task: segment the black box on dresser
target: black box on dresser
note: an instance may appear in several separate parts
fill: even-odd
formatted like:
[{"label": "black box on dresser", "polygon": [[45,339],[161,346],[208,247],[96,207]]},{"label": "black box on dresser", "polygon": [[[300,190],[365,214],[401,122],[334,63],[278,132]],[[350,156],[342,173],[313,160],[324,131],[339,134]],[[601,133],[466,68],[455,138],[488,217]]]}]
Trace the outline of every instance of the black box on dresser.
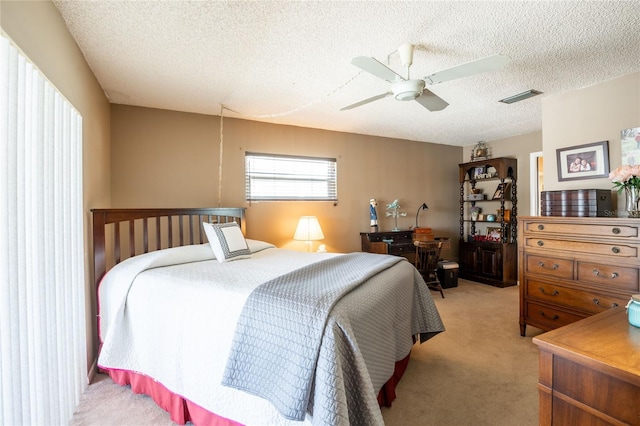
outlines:
[{"label": "black box on dresser", "polygon": [[597,189],[577,189],[571,190],[541,191],[541,216],[585,217],[607,217],[612,215],[612,197],[611,190]]}]

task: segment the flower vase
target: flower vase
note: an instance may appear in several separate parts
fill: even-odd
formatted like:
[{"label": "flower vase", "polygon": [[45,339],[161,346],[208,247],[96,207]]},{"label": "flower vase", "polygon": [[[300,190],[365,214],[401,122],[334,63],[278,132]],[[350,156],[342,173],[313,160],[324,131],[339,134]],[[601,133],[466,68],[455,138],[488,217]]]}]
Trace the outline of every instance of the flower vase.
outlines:
[{"label": "flower vase", "polygon": [[625,185],[626,203],[626,210],[628,213],[628,217],[633,218],[640,218],[640,190],[637,186]]}]

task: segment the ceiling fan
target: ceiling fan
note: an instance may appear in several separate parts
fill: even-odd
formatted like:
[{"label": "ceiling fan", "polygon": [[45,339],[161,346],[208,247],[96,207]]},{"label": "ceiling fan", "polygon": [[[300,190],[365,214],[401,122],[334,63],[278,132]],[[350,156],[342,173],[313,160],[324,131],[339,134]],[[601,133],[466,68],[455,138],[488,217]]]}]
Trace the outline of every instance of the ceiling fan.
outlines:
[{"label": "ceiling fan", "polygon": [[393,95],[396,100],[405,101],[414,100],[430,111],[441,111],[449,105],[446,101],[424,87],[444,82],[502,68],[510,61],[509,57],[498,54],[479,59],[439,71],[426,76],[422,79],[411,79],[409,72],[413,59],[414,45],[406,43],[397,48],[403,66],[408,70],[406,79],[377,60],[372,57],[359,56],[352,59],[351,63],[357,67],[375,76],[391,83],[391,90],[346,106],[340,109],[341,111],[355,108],[380,99]]}]

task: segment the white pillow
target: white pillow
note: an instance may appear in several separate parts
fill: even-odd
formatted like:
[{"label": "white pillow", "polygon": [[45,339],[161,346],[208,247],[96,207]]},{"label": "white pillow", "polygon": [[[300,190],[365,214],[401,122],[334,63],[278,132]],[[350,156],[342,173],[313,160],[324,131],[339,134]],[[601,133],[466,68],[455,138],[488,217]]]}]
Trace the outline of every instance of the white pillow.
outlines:
[{"label": "white pillow", "polygon": [[234,222],[219,224],[214,224],[203,222],[203,226],[212,250],[214,254],[219,262],[225,262],[245,258],[249,258],[251,254],[246,241],[238,224]]}]

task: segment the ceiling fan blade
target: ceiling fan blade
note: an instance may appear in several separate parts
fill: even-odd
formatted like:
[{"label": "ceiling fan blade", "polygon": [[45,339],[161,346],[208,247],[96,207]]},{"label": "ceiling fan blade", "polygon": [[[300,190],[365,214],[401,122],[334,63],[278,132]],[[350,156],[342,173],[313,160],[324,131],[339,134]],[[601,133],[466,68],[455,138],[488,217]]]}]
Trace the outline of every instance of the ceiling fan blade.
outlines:
[{"label": "ceiling fan blade", "polygon": [[428,75],[425,79],[428,84],[436,84],[473,75],[502,68],[510,62],[510,58],[504,55],[498,54],[483,58],[459,65]]},{"label": "ceiling fan blade", "polygon": [[442,110],[449,105],[446,101],[436,95],[432,92],[424,88],[422,95],[415,99],[419,103],[428,110],[433,112]]},{"label": "ceiling fan blade", "polygon": [[380,94],[363,100],[349,105],[344,107],[340,108],[340,112],[341,111],[352,109],[363,105],[383,98],[388,96],[392,94],[392,92],[385,92],[387,93]]},{"label": "ceiling fan blade", "polygon": [[372,57],[359,56],[352,59],[351,63],[357,67],[377,77],[387,81],[392,82],[399,80],[404,80],[404,78],[389,68]]}]

